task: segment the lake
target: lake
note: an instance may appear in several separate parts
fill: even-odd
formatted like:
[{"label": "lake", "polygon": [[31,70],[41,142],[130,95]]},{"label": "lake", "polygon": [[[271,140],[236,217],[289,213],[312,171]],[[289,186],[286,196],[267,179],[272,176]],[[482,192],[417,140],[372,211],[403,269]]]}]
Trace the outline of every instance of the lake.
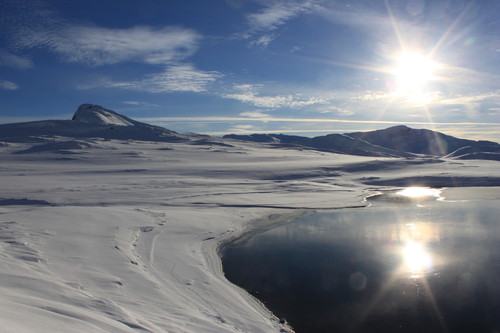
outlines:
[{"label": "lake", "polygon": [[487,332],[500,331],[500,200],[461,200],[447,201],[438,190],[424,189],[423,195],[413,188],[403,192],[388,192],[370,199],[371,207],[322,211],[260,233],[238,239],[224,248],[222,253],[223,269],[228,280],[240,286],[260,300],[279,318],[285,318],[298,333],[323,332]]}]

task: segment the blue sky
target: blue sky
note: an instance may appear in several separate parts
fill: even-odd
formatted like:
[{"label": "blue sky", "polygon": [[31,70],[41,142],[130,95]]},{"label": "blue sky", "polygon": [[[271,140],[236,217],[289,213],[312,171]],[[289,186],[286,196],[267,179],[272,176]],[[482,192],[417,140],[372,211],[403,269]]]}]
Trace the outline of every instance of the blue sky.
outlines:
[{"label": "blue sky", "polygon": [[94,103],[112,109],[138,120],[163,126],[176,131],[221,135],[227,133],[282,133],[312,136],[330,133],[379,129],[402,123],[415,128],[429,128],[466,138],[500,141],[500,2],[491,0],[473,1],[451,0],[322,0],[287,1],[281,0],[180,0],[176,1],[132,0],[43,0],[1,0],[0,5],[0,123],[47,119],[69,119],[80,103]]}]

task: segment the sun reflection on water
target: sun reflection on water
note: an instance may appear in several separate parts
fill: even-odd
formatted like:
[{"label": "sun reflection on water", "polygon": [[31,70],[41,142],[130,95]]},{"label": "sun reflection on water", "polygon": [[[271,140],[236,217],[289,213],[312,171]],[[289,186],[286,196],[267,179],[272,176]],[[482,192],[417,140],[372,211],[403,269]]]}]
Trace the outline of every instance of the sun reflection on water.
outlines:
[{"label": "sun reflection on water", "polygon": [[408,187],[404,189],[397,192],[395,193],[398,195],[411,198],[417,198],[432,197],[439,198],[441,195],[441,191],[442,190],[433,188],[425,187]]},{"label": "sun reflection on water", "polygon": [[403,250],[403,255],[404,263],[405,267],[411,278],[418,278],[424,276],[428,271],[432,269],[432,258],[429,252],[427,252],[422,243],[412,241],[408,241],[406,245]]},{"label": "sun reflection on water", "polygon": [[[401,264],[398,271],[398,275],[413,278],[421,278],[427,276],[435,270],[436,259],[428,245],[435,243],[439,243],[441,239],[441,234],[439,226],[434,223],[423,221],[412,221],[400,226],[401,230],[399,239],[401,246],[400,254],[401,258]],[[441,259],[437,261],[443,261]]]}]

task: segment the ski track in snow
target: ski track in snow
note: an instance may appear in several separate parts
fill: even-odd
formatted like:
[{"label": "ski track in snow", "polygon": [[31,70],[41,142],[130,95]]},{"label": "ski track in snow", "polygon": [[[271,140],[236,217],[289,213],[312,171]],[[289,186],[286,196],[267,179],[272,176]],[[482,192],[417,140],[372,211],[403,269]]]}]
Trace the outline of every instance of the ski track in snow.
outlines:
[{"label": "ski track in snow", "polygon": [[[217,252],[220,245],[233,238],[291,220],[311,210],[365,206],[363,198],[384,188],[408,185],[417,180],[420,185],[458,186],[500,185],[498,162],[477,160],[380,158],[342,155],[303,150],[277,149],[254,143],[235,142],[212,149],[211,143],[125,141],[89,139],[73,140],[58,136],[49,144],[43,141],[11,142],[0,145],[0,283],[0,332],[285,332],[291,329],[282,324],[253,297],[225,279]],[[469,195],[485,192],[484,188],[468,188]],[[488,193],[498,193],[497,188],[488,188]]]}]

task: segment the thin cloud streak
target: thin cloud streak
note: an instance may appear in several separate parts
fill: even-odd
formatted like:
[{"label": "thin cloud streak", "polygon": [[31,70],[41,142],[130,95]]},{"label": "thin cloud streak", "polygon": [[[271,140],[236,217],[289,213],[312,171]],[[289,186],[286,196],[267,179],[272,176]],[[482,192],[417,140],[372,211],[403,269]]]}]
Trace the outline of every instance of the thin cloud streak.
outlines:
[{"label": "thin cloud streak", "polygon": [[290,129],[282,130],[284,129],[270,130],[263,130],[253,131],[241,129],[237,131],[225,131],[203,132],[203,134],[214,135],[219,136],[217,135],[238,134],[274,134],[281,133],[279,134],[288,133],[334,133],[361,132],[374,130],[376,129],[358,129],[350,130],[352,129],[346,130],[333,129],[317,130],[294,130]]},{"label": "thin cloud streak", "polygon": [[222,77],[221,73],[214,71],[204,71],[196,69],[193,65],[187,64],[178,64],[167,67],[163,72],[151,74],[142,79],[125,82],[114,81],[109,79],[103,79],[99,81],[95,81],[87,85],[84,84],[79,86],[79,89],[84,90],[99,88],[116,88],[155,93],[188,92],[206,92],[209,84]]},{"label": "thin cloud streak", "polygon": [[142,107],[146,107],[150,108],[151,107],[153,108],[160,107],[160,105],[152,103],[139,101],[134,101],[128,100],[130,101],[124,101],[121,103],[133,106]]},{"label": "thin cloud streak", "polygon": [[14,90],[18,90],[20,86],[13,82],[5,80],[0,80],[0,88],[5,90],[9,90],[13,91]]},{"label": "thin cloud streak", "polygon": [[398,125],[402,124],[417,125],[439,126],[440,125],[460,125],[483,126],[500,126],[500,123],[463,122],[441,122],[437,123],[429,122],[402,121],[376,120],[352,120],[320,118],[285,118],[263,117],[246,118],[244,117],[150,117],[137,118],[137,119],[145,122],[227,122],[238,121],[261,122],[285,122],[334,123],[370,124],[394,124]]},{"label": "thin cloud streak", "polygon": [[260,96],[257,91],[258,85],[246,84],[240,84],[233,87],[237,91],[233,93],[220,94],[223,98],[236,100],[242,102],[258,107],[269,108],[277,108],[286,107],[297,108],[317,104],[324,104],[328,101],[324,98],[314,97],[305,97],[301,95],[293,94],[269,96]]},{"label": "thin cloud streak", "polygon": [[306,1],[304,2],[277,2],[259,12],[248,15],[247,19],[252,30],[261,31],[271,31],[276,29],[281,25],[282,25],[292,18],[300,14],[313,8],[315,1]]},{"label": "thin cloud streak", "polygon": [[279,36],[276,31],[279,27],[285,24],[290,20],[299,15],[311,11],[317,7],[315,0],[299,1],[290,1],[280,2],[276,1],[258,12],[247,15],[248,30],[235,36],[238,38],[249,39],[253,39],[249,44],[249,46],[259,46],[265,48],[275,39]]},{"label": "thin cloud streak", "polygon": [[20,69],[26,69],[31,68],[33,67],[33,63],[34,62],[29,59],[22,57],[16,55],[12,53],[3,51],[0,51],[0,66],[15,68]]},{"label": "thin cloud streak", "polygon": [[451,105],[464,105],[483,101],[488,100],[492,100],[500,102],[500,92],[490,92],[476,95],[464,96],[460,96],[444,98],[439,101],[440,104]]}]

